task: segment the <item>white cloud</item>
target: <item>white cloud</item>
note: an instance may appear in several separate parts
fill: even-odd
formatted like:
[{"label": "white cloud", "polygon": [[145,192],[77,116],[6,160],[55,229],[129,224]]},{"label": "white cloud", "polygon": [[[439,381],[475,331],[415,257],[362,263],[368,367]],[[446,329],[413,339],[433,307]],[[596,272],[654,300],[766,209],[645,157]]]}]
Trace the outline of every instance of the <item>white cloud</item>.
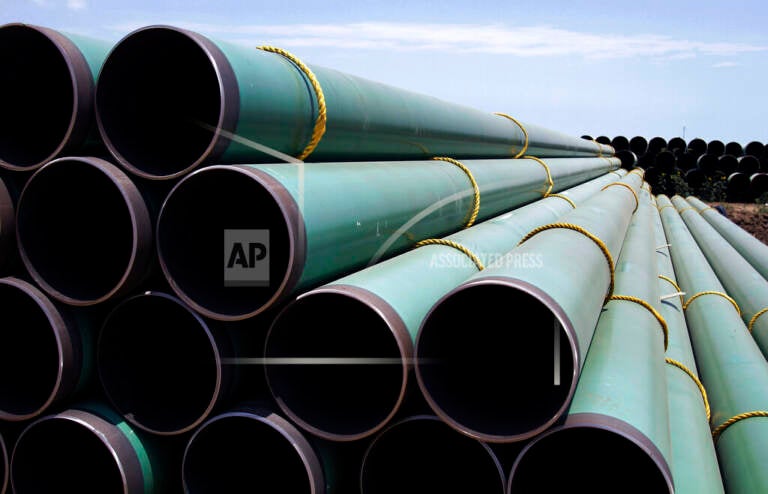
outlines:
[{"label": "white cloud", "polygon": [[711,66],[714,68],[726,68],[739,66],[740,64],[736,62],[730,61],[727,61],[723,62],[717,63]]},{"label": "white cloud", "polygon": [[82,10],[86,8],[87,4],[86,0],[67,0],[66,4],[68,9],[73,10]]},{"label": "white cloud", "polygon": [[[699,41],[654,34],[623,35],[581,32],[546,25],[513,27],[497,24],[435,24],[378,22],[337,24],[247,25],[241,26],[178,22],[169,24],[224,38],[255,45],[270,43],[288,47],[300,47],[304,46],[397,51],[433,51],[467,53],[483,53],[522,56],[578,56],[586,58],[620,58],[647,57],[671,59],[683,59],[706,55],[724,56],[768,50],[768,46],[722,41]],[[125,33],[142,25],[134,23],[113,27]],[[71,2],[83,2],[86,0],[67,0]]]}]

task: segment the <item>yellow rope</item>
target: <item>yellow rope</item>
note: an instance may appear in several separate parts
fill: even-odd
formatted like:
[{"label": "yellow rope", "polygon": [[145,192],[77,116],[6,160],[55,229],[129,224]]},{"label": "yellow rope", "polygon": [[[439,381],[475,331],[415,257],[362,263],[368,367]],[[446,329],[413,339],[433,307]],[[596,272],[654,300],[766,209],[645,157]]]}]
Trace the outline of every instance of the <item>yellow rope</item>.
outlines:
[{"label": "yellow rope", "polygon": [[703,207],[700,211],[699,209],[699,213],[702,213],[708,210],[715,210],[716,212],[715,208],[711,207],[712,206],[708,206],[704,208]]},{"label": "yellow rope", "polygon": [[478,257],[466,247],[453,241],[442,239],[426,239],[416,243],[415,247],[417,248],[426,245],[442,245],[451,247],[461,252],[471,259],[480,272],[484,269],[484,265]]},{"label": "yellow rope", "polygon": [[601,239],[582,227],[571,223],[557,222],[555,223],[547,224],[536,228],[527,234],[518,244],[518,246],[522,244],[537,234],[550,229],[559,229],[557,228],[569,229],[581,233],[594,242],[601,250],[608,264],[610,275],[610,279],[608,291],[606,297],[606,302],[612,296],[615,282],[615,267],[613,258],[607,246]]},{"label": "yellow rope", "polygon": [[519,121],[513,117],[509,115],[504,113],[497,112],[494,114],[501,116],[510,120],[516,124],[520,128],[524,135],[524,144],[520,152],[519,152],[513,157],[516,159],[524,156],[527,151],[529,144],[529,136],[527,131],[523,125]]},{"label": "yellow rope", "polygon": [[679,295],[681,303],[682,305],[684,302],[683,296],[682,294],[682,290],[679,286],[673,279],[668,277],[664,275],[658,275],[659,278],[668,282],[673,285],[673,286],[680,295]]},{"label": "yellow rope", "polygon": [[637,168],[633,168],[629,173],[629,174],[633,173],[637,174],[642,178],[643,178],[645,174],[645,170],[639,167],[635,167]]},{"label": "yellow rope", "polygon": [[619,186],[627,188],[633,195],[636,201],[636,205],[632,213],[636,212],[639,206],[639,199],[636,192],[634,190],[631,186],[625,183],[621,182],[613,182],[603,187],[601,190],[605,190],[610,187],[613,186]]},{"label": "yellow rope", "polygon": [[548,194],[547,197],[554,197],[562,199],[568,202],[574,209],[577,207],[575,203],[569,198],[566,196],[559,194]]},{"label": "yellow rope", "polygon": [[548,187],[546,191],[543,193],[543,197],[548,197],[553,188],[554,184],[550,170],[548,166],[544,161],[539,158],[532,156],[523,156],[523,158],[528,159],[534,160],[543,166],[545,170],[547,178],[547,183]]},{"label": "yellow rope", "polygon": [[477,183],[471,172],[464,164],[457,160],[447,157],[433,157],[432,160],[444,161],[452,164],[460,168],[468,177],[471,183],[473,190],[473,207],[469,215],[465,228],[467,228],[473,225],[478,215],[480,207],[480,191]]},{"label": "yellow rope", "polygon": [[664,346],[665,352],[668,346],[669,334],[668,326],[662,315],[650,304],[646,301],[637,297],[626,295],[612,295],[608,300],[615,300],[633,302],[645,308],[656,318],[660,325],[661,325],[664,337]]},{"label": "yellow rope", "polygon": [[696,299],[701,296],[706,295],[717,295],[722,297],[731,302],[734,306],[739,314],[741,316],[741,311],[738,305],[735,300],[726,294],[722,292],[716,291],[703,291],[693,295],[693,296],[688,299],[688,301],[683,304],[683,310],[687,310],[688,306]]},{"label": "yellow rope", "polygon": [[684,209],[678,210],[678,212],[681,216],[683,212],[690,210],[696,211],[698,212],[694,207],[690,206],[686,207],[682,208]]},{"label": "yellow rope", "polygon": [[745,419],[756,417],[768,417],[768,411],[757,410],[740,414],[733,417],[726,421],[716,428],[712,432],[713,439],[717,440],[724,430],[735,423]]},{"label": "yellow rope", "polygon": [[670,204],[667,204],[658,209],[660,214],[664,208],[674,208],[674,206]]},{"label": "yellow rope", "polygon": [[292,62],[308,79],[315,93],[318,106],[318,112],[310,140],[301,153],[296,157],[302,161],[307,158],[315,149],[326,131],[327,115],[325,97],[319,82],[313,72],[299,59],[286,50],[271,46],[260,46],[259,49],[280,55]]},{"label": "yellow rope", "polygon": [[[614,166],[614,163],[611,158],[603,156],[599,156],[599,158],[601,158],[604,160],[612,167]],[[623,178],[623,176],[621,174],[617,173],[615,174],[621,178]],[[615,173],[615,171],[611,171],[611,173]]]},{"label": "yellow rope", "polygon": [[[644,180],[643,183],[644,184],[640,187],[646,190],[650,193],[651,193],[651,186],[648,182]],[[647,189],[646,187],[647,185]]]},{"label": "yellow rope", "polygon": [[750,334],[753,330],[754,325],[759,317],[764,314],[768,312],[768,307],[765,307],[759,311],[753,316],[749,322],[748,327]]},{"label": "yellow rope", "polygon": [[680,369],[686,373],[694,382],[698,388],[702,396],[704,404],[706,414],[707,422],[709,422],[711,418],[711,411],[707,393],[702,383],[698,377],[686,366],[682,363],[676,360],[667,357],[665,360],[668,364],[672,365]]},{"label": "yellow rope", "polygon": [[598,157],[603,157],[602,150],[602,145],[594,139],[592,139],[592,141],[598,148]]},{"label": "yellow rope", "polygon": [[[607,173],[612,173],[616,175],[620,178],[621,178],[625,177],[616,171],[614,170],[611,171]],[[609,158],[605,158],[603,159],[607,159]],[[612,162],[611,165],[613,165]]]}]

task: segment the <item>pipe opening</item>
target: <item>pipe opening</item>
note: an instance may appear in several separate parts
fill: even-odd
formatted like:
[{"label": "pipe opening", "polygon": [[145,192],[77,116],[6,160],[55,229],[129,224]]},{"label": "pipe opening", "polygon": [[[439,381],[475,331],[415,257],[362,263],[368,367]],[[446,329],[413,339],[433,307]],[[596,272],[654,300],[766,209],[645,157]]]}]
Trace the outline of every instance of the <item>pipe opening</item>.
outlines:
[{"label": "pipe opening", "polygon": [[518,287],[495,282],[465,286],[450,294],[431,310],[419,333],[416,350],[417,374],[420,386],[432,408],[451,425],[472,436],[483,440],[500,442],[525,439],[546,428],[563,414],[574,391],[577,370],[574,365],[576,350],[571,339],[558,320],[557,313],[538,297],[524,291],[533,287]]},{"label": "pipe opening", "polygon": [[0,413],[0,419],[9,420],[24,420],[39,414],[47,407],[60,386],[61,378],[59,367],[72,362],[64,362],[55,333],[66,328],[56,328],[45,311],[32,296],[16,286],[0,282],[0,298],[4,307],[0,321],[0,376]]},{"label": "pipe opening", "polygon": [[122,287],[129,273],[136,268],[137,250],[149,250],[151,230],[143,231],[138,217],[134,226],[133,216],[141,216],[148,223],[146,209],[136,190],[133,197],[120,178],[100,164],[100,160],[80,158],[62,158],[41,169],[27,183],[18,204],[17,231],[19,247],[24,263],[35,280],[51,295],[65,302],[81,305],[98,302],[109,297]]},{"label": "pipe opening", "polygon": [[[275,363],[266,365],[266,373],[271,391],[283,411],[303,427],[318,435],[333,439],[356,439],[370,434],[384,425],[397,410],[404,399],[408,367],[393,330],[372,307],[351,297],[335,293],[319,292],[299,299],[284,310],[275,321],[268,336],[265,352],[267,358],[298,359],[294,362]],[[321,359],[314,363],[304,359]],[[352,364],[343,359],[355,359]]]},{"label": "pipe opening", "polygon": [[74,120],[75,84],[68,62],[53,40],[35,27],[15,24],[0,27],[0,65],[3,69],[3,76],[0,80],[0,107],[3,115],[0,121],[0,165],[13,169],[28,169],[38,166],[54,157],[61,149],[69,138],[70,128]]},{"label": "pipe opening", "polygon": [[184,455],[182,473],[185,492],[192,494],[235,492],[263,492],[314,493],[313,485],[317,483],[314,477],[322,474],[311,469],[305,457],[315,453],[302,450],[291,438],[268,422],[259,420],[246,415],[229,414],[220,418],[214,419],[200,428],[189,443]]},{"label": "pipe opening", "polygon": [[212,131],[200,123],[219,129],[223,111],[222,91],[215,57],[189,34],[181,30],[165,27],[151,27],[134,32],[117,44],[106,60],[100,73],[96,96],[97,115],[100,132],[110,151],[126,167],[142,176],[157,178],[170,178],[196,166],[211,153],[216,139]]},{"label": "pipe opening", "polygon": [[505,489],[505,475],[496,457],[487,445],[458,433],[439,420],[432,418],[416,418],[396,424],[382,433],[370,447],[364,459],[361,474],[361,492],[365,494],[376,494],[407,493],[420,494],[430,492],[503,493]]},{"label": "pipe opening", "polygon": [[[167,198],[160,215],[157,228],[158,252],[163,270],[175,292],[186,302],[205,315],[217,319],[243,319],[256,314],[271,304],[284,292],[293,268],[298,261],[293,251],[297,242],[292,236],[294,226],[288,223],[301,221],[296,217],[289,217],[283,210],[291,196],[281,197],[283,189],[270,179],[233,167],[210,167],[190,175],[180,182]],[[250,266],[251,254],[247,240],[239,244],[242,249],[235,252],[235,245],[225,245],[225,230],[255,230],[258,235],[269,235],[268,265],[262,273],[254,256],[254,273],[246,275],[249,284],[241,283],[237,273],[241,268]]]},{"label": "pipe opening", "polygon": [[671,492],[664,474],[648,453],[634,442],[612,431],[591,427],[576,427],[562,429],[542,437],[529,445],[518,459],[511,473],[508,492],[512,494],[550,492],[585,492],[596,493],[637,492],[654,493]]},{"label": "pipe opening", "polygon": [[72,420],[52,418],[35,423],[27,428],[18,441],[13,453],[11,469],[11,482],[15,493],[19,494],[49,492],[75,492],[85,494],[123,494],[125,490],[120,468],[113,456],[113,452],[94,431],[83,425]]},{"label": "pipe opening", "polygon": [[106,394],[115,407],[130,422],[142,429],[161,434],[177,434],[190,430],[206,418],[217,401],[221,391],[221,363],[216,345],[205,323],[191,311],[170,297],[157,295],[140,295],[126,301],[112,311],[105,321],[98,344],[97,362],[98,370]]},{"label": "pipe opening", "polygon": [[8,451],[3,437],[0,433],[0,493],[5,493],[7,488],[8,483],[9,471],[9,464]]}]

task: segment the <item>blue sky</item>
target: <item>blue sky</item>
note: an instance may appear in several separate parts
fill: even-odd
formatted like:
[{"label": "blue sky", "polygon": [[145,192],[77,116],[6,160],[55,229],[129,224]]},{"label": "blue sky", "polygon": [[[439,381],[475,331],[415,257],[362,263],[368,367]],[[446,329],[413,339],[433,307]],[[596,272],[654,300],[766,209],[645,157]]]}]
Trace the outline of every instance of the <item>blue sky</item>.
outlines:
[{"label": "blue sky", "polygon": [[680,0],[623,2],[591,1],[413,1],[329,0],[317,3],[299,0],[281,0],[272,2],[224,0],[217,1],[15,0],[0,0],[0,22],[25,22],[116,41],[138,27],[154,24],[169,24],[193,29],[213,38],[251,45],[271,44],[288,49],[309,64],[322,65],[488,111],[506,112],[520,119],[574,135],[677,136],[694,138],[768,142],[768,90],[768,1],[713,2]]}]

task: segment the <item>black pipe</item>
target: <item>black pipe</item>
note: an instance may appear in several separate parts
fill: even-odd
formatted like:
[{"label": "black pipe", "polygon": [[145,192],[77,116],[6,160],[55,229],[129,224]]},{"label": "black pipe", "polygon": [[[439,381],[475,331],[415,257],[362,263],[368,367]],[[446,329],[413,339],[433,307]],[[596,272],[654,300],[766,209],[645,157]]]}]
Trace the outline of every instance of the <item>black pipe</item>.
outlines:
[{"label": "black pipe", "polygon": [[55,160],[38,170],[27,183],[17,205],[17,241],[22,260],[35,282],[53,297],[68,304],[82,306],[93,305],[126,293],[135,288],[147,277],[153,260],[152,237],[152,223],[149,212],[140,191],[124,172],[104,160],[88,157],[69,157]]},{"label": "black pipe", "polygon": [[654,165],[655,160],[655,153],[646,152],[646,153],[638,157],[638,160],[636,164],[638,167],[645,168],[649,167]]},{"label": "black pipe", "polygon": [[630,141],[629,146],[630,144],[630,150],[636,154],[637,156],[641,156],[645,154],[648,148],[648,141],[642,136],[634,136]]},{"label": "black pipe", "polygon": [[714,174],[717,169],[719,161],[718,160],[718,156],[711,154],[704,154],[699,157],[697,161],[697,166],[699,170],[706,174]]},{"label": "black pipe", "polygon": [[598,136],[595,140],[599,143],[601,144],[610,145],[611,143],[611,139],[608,137],[604,135],[600,135],[602,136]]},{"label": "black pipe", "polygon": [[729,201],[736,202],[743,202],[749,200],[750,190],[750,176],[744,173],[736,172],[729,175],[727,179],[727,196]]},{"label": "black pipe", "polygon": [[750,176],[750,187],[752,196],[759,199],[764,194],[768,193],[768,173],[755,173]]},{"label": "black pipe", "polygon": [[741,144],[732,140],[725,145],[725,153],[733,156],[738,158],[744,155],[744,150]]},{"label": "black pipe", "polygon": [[678,149],[685,151],[687,147],[686,143],[684,139],[680,137],[673,137],[668,141],[667,146],[668,151],[674,151]]},{"label": "black pipe", "polygon": [[660,171],[670,173],[675,167],[676,159],[672,152],[667,150],[659,152],[655,155],[654,166],[660,170]]},{"label": "black pipe", "polygon": [[683,153],[679,156],[677,161],[677,165],[681,170],[686,171],[695,168],[697,165],[697,155],[692,152],[688,151]]},{"label": "black pipe", "polygon": [[726,154],[719,157],[716,169],[726,175],[728,175],[736,171],[740,160],[733,155],[729,154]]},{"label": "black pipe", "polygon": [[621,167],[625,169],[630,170],[637,165],[638,161],[637,155],[628,149],[624,149],[616,153],[616,157],[621,161]]},{"label": "black pipe", "polygon": [[703,185],[706,179],[706,175],[701,169],[697,168],[692,168],[685,173],[685,177],[686,183],[692,187],[697,188]]},{"label": "black pipe", "polygon": [[619,135],[614,137],[611,141],[611,145],[617,153],[624,150],[630,150],[630,143],[627,137]]},{"label": "black pipe", "polygon": [[648,143],[648,148],[647,152],[654,155],[667,148],[667,142],[663,137],[657,136],[650,139]]},{"label": "black pipe", "polygon": [[755,157],[751,155],[745,155],[738,158],[736,165],[732,171],[737,171],[742,173],[751,174],[749,175],[756,173],[760,171],[760,161]]},{"label": "black pipe", "polygon": [[592,136],[588,135],[584,134],[586,135],[582,135],[581,138],[589,141],[593,141],[594,140]]},{"label": "black pipe", "polygon": [[17,258],[15,230],[15,213],[14,202],[12,198],[11,193],[6,185],[4,180],[0,179],[0,274],[6,274],[11,268]]},{"label": "black pipe", "polygon": [[760,171],[763,172],[768,172],[768,146],[766,146],[766,150],[759,156],[760,167]]},{"label": "black pipe", "polygon": [[725,153],[725,145],[722,141],[718,140],[712,140],[707,143],[707,149],[706,154],[712,155],[718,157]]},{"label": "black pipe", "polygon": [[234,356],[233,346],[228,333],[215,322],[205,320],[175,297],[159,292],[147,292],[127,299],[113,309],[104,322],[97,345],[97,369],[106,395],[118,412],[122,413],[126,420],[142,430],[161,435],[173,435],[188,432],[202,423],[230,397],[234,367],[226,362]]},{"label": "black pipe", "polygon": [[378,435],[365,454],[360,475],[360,494],[389,494],[393,493],[416,494],[435,492],[478,493],[505,493],[505,475],[497,457],[488,445],[458,433],[433,415],[411,417],[392,425]]},{"label": "black pipe", "polygon": [[687,150],[692,153],[697,157],[707,152],[707,146],[708,148],[707,142],[700,138],[694,138],[688,143]]},{"label": "black pipe", "polygon": [[758,141],[751,141],[745,146],[744,150],[744,154],[759,157],[762,155],[765,150],[765,145]]},{"label": "black pipe", "polygon": [[9,470],[9,459],[8,452],[3,435],[0,433],[0,494],[5,494],[7,489],[8,484]]}]

